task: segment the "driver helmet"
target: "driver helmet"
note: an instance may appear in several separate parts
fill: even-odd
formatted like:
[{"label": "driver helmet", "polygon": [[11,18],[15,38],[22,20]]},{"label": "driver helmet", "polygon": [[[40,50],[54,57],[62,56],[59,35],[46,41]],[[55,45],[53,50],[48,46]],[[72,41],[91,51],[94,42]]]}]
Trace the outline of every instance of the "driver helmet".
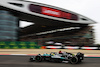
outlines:
[{"label": "driver helmet", "polygon": [[62,54],[62,51],[60,49],[59,54]]}]

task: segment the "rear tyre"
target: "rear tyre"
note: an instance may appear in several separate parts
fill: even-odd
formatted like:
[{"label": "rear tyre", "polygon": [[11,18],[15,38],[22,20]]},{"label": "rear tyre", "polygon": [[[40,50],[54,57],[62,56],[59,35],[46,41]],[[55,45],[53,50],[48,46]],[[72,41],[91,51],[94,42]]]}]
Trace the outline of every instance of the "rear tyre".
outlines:
[{"label": "rear tyre", "polygon": [[78,60],[78,64],[79,63],[83,60],[84,60],[84,54],[83,54],[79,52],[78,52],[76,56],[77,56]]},{"label": "rear tyre", "polygon": [[78,59],[75,55],[74,57],[70,58],[69,62],[72,64],[77,64],[78,63]]}]

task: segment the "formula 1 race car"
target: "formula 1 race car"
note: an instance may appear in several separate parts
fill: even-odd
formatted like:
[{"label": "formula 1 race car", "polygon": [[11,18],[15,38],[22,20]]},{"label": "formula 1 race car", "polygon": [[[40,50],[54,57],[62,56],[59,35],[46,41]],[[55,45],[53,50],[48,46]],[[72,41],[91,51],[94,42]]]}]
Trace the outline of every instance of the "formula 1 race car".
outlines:
[{"label": "formula 1 race car", "polygon": [[61,62],[59,63],[66,61],[67,61],[72,64],[76,64],[81,62],[84,58],[84,54],[79,52],[75,55],[71,53],[65,52],[60,53],[52,52],[49,54],[46,53],[42,55],[40,54],[39,54],[35,56],[31,56],[30,59],[31,63],[32,61],[36,61],[40,62],[44,61],[57,62]]}]

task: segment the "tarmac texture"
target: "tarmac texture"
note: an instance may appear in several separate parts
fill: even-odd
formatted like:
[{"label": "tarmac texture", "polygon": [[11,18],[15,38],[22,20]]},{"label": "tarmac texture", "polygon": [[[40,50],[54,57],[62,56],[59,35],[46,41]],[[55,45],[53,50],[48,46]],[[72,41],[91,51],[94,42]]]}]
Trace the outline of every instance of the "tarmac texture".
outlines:
[{"label": "tarmac texture", "polygon": [[9,56],[5,55],[7,56],[0,55],[0,67],[100,67],[100,58],[85,58],[82,63],[78,64],[74,64],[64,63],[60,63],[46,62],[29,62],[29,60],[30,56]]}]

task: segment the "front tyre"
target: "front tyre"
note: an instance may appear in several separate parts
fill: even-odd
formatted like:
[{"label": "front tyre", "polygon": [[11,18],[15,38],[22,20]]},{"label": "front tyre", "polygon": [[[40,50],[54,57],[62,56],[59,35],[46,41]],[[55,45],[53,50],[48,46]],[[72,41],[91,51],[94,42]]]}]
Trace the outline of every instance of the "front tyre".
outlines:
[{"label": "front tyre", "polygon": [[35,60],[36,58],[36,61],[41,62],[42,61],[42,57],[40,56],[36,56]]}]

